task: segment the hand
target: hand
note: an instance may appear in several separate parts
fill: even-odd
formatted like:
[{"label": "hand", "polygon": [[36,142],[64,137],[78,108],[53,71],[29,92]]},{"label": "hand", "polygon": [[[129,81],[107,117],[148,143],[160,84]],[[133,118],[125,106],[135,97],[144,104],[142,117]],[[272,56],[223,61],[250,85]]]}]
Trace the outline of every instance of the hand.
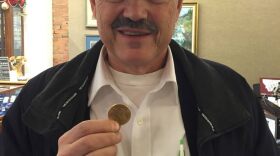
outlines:
[{"label": "hand", "polygon": [[118,132],[120,127],[117,122],[110,120],[89,120],[81,122],[68,131],[61,136],[58,141],[58,152],[57,156],[85,156],[83,155],[92,156],[115,156],[117,152],[116,144],[121,141],[121,136],[119,132]]}]

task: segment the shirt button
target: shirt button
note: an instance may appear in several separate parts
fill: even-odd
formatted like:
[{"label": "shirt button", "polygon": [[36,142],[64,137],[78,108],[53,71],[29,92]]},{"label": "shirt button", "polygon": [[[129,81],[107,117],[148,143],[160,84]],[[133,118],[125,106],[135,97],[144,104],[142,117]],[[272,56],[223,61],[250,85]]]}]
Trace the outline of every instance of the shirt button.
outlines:
[{"label": "shirt button", "polygon": [[139,126],[143,125],[144,121],[142,118],[137,120],[137,125]]}]

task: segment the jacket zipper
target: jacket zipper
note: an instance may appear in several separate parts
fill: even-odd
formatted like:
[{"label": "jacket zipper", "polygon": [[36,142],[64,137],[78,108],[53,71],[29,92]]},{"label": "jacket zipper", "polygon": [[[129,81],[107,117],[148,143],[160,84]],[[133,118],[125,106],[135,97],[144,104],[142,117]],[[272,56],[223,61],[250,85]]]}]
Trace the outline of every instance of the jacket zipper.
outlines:
[{"label": "jacket zipper", "polygon": [[209,119],[201,110],[197,105],[198,112],[199,111],[202,116],[210,126],[213,133],[215,133],[215,129],[212,123]]},{"label": "jacket zipper", "polygon": [[201,142],[198,146],[199,147],[198,154],[200,156],[202,156],[202,146],[208,141],[217,137],[221,135],[221,133],[216,133],[215,128],[213,124],[210,120],[201,110],[197,105],[197,108],[201,115],[204,119],[209,125],[210,126],[213,133],[214,134],[206,138],[202,141]]},{"label": "jacket zipper", "polygon": [[197,155],[201,156],[202,155],[201,153],[202,149],[201,151],[203,144],[204,144],[208,141],[215,138],[220,136],[227,132],[231,131],[236,128],[242,125],[248,121],[249,119],[249,118],[246,120],[245,120],[239,124],[234,127],[233,127],[222,132],[218,133],[215,131],[215,127],[214,126],[207,116],[203,113],[199,107],[197,106],[198,111],[199,111],[202,116],[206,121],[209,125],[210,126],[213,133],[214,134],[206,138],[202,141],[201,142],[199,146],[200,151],[199,149],[198,153],[200,153]]},{"label": "jacket zipper", "polygon": [[79,90],[73,93],[73,95],[68,98],[64,103],[59,111],[58,110],[57,116],[57,120],[60,119],[61,115],[62,112],[65,107],[67,107],[70,102],[77,96],[79,91],[81,91],[84,87],[87,81],[88,81],[88,77],[86,77],[82,84],[79,88]]}]

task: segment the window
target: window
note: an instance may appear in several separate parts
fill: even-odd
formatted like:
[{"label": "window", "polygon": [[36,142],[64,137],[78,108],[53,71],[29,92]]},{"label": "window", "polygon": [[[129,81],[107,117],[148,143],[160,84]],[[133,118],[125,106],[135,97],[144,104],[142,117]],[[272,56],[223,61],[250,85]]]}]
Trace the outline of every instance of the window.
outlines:
[{"label": "window", "polygon": [[23,40],[23,23],[22,8],[21,8],[17,6],[14,7],[10,6],[8,10],[4,10],[0,8],[0,25],[1,27],[0,32],[1,30],[0,37],[0,56],[6,56],[10,57],[11,56],[15,56],[24,55]]}]

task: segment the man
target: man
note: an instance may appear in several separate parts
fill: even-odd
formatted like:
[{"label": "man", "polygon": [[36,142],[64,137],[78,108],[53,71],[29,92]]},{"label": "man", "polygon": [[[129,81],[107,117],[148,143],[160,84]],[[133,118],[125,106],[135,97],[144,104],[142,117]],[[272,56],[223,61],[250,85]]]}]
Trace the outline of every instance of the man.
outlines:
[{"label": "man", "polygon": [[[4,122],[5,155],[56,155],[63,156],[68,155],[117,156],[177,156],[181,151],[187,156],[262,156],[266,155],[273,156],[278,155],[275,142],[266,124],[263,112],[258,101],[252,93],[250,88],[242,77],[230,69],[217,63],[200,59],[188,52],[171,40],[172,33],[182,5],[182,0],[91,0],[91,6],[98,23],[98,28],[101,39],[92,49],[81,54],[72,60],[43,72],[28,82],[5,117]],[[116,103],[124,103],[130,108],[132,116],[127,124],[120,126],[116,122],[107,119],[107,110]]]}]

